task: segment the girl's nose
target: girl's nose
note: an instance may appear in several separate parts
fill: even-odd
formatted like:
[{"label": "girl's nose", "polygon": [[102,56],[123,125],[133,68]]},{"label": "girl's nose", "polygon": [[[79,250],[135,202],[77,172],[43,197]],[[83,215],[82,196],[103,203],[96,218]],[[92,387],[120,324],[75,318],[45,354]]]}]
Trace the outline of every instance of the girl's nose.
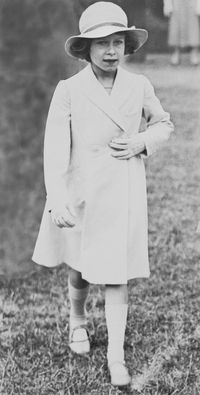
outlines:
[{"label": "girl's nose", "polygon": [[108,53],[113,55],[114,53],[115,55],[115,50],[113,44],[111,43],[108,49]]}]

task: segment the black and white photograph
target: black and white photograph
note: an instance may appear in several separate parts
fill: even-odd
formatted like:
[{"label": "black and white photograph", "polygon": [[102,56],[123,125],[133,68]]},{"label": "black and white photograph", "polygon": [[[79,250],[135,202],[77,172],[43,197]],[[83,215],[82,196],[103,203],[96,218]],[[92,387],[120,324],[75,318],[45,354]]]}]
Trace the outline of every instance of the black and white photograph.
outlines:
[{"label": "black and white photograph", "polygon": [[200,395],[200,0],[0,0],[0,210],[0,395]]}]

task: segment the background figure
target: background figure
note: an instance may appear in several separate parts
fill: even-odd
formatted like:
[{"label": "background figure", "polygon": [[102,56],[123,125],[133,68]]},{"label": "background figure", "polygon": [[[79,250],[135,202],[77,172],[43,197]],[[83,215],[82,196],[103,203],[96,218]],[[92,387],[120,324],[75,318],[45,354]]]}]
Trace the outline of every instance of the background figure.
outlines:
[{"label": "background figure", "polygon": [[180,60],[180,54],[181,48],[189,47],[191,48],[190,57],[190,61],[192,65],[197,65],[199,61],[198,47],[200,43],[200,30],[199,26],[200,4],[200,0],[164,0],[164,15],[169,17],[169,23],[168,42],[169,46],[174,48],[171,58],[171,63],[175,65],[179,64]]}]

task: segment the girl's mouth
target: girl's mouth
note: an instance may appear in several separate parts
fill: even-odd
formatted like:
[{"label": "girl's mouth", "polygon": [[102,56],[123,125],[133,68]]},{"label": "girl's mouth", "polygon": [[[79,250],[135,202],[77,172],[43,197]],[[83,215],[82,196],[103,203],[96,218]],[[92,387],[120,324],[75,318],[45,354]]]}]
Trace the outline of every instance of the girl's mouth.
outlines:
[{"label": "girl's mouth", "polygon": [[105,62],[109,64],[112,64],[118,61],[117,59],[104,59],[104,63]]}]

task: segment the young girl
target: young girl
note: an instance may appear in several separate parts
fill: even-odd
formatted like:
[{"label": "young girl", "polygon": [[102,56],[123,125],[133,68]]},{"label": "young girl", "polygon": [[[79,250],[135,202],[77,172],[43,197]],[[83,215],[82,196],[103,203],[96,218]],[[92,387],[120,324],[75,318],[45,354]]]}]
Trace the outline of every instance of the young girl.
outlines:
[{"label": "young girl", "polygon": [[[59,82],[52,99],[47,121],[44,146],[44,167],[47,201],[34,253],[33,260],[37,263],[51,267],[65,261],[70,266],[69,277],[69,296],[71,304],[69,346],[75,353],[82,354],[90,351],[90,346],[85,311],[85,304],[88,293],[89,283],[106,285],[105,298],[105,311],[108,334],[108,347],[107,356],[112,385],[127,385],[131,380],[124,361],[124,338],[128,308],[127,283],[130,279],[149,276],[149,268],[147,242],[147,207],[145,173],[143,158],[152,154],[168,139],[173,129],[168,113],[164,112],[150,82],[143,76],[130,73],[121,68],[119,64],[125,55],[133,53],[143,45],[147,38],[146,30],[127,26],[127,16],[120,7],[110,2],[96,2],[85,10],[80,19],[80,34],[69,38],[66,43],[66,50],[68,54],[78,59],[88,60],[88,66],[71,78]],[[146,119],[147,127],[146,132],[138,133],[142,116]]]},{"label": "young girl", "polygon": [[171,63],[174,65],[178,65],[180,61],[180,54],[181,48],[187,47],[191,47],[190,60],[192,65],[196,65],[199,63],[199,59],[198,48],[200,44],[200,29],[199,25],[200,5],[200,0],[164,0],[164,15],[169,17],[169,27],[168,42],[169,46],[173,47],[173,52],[171,58]]}]

